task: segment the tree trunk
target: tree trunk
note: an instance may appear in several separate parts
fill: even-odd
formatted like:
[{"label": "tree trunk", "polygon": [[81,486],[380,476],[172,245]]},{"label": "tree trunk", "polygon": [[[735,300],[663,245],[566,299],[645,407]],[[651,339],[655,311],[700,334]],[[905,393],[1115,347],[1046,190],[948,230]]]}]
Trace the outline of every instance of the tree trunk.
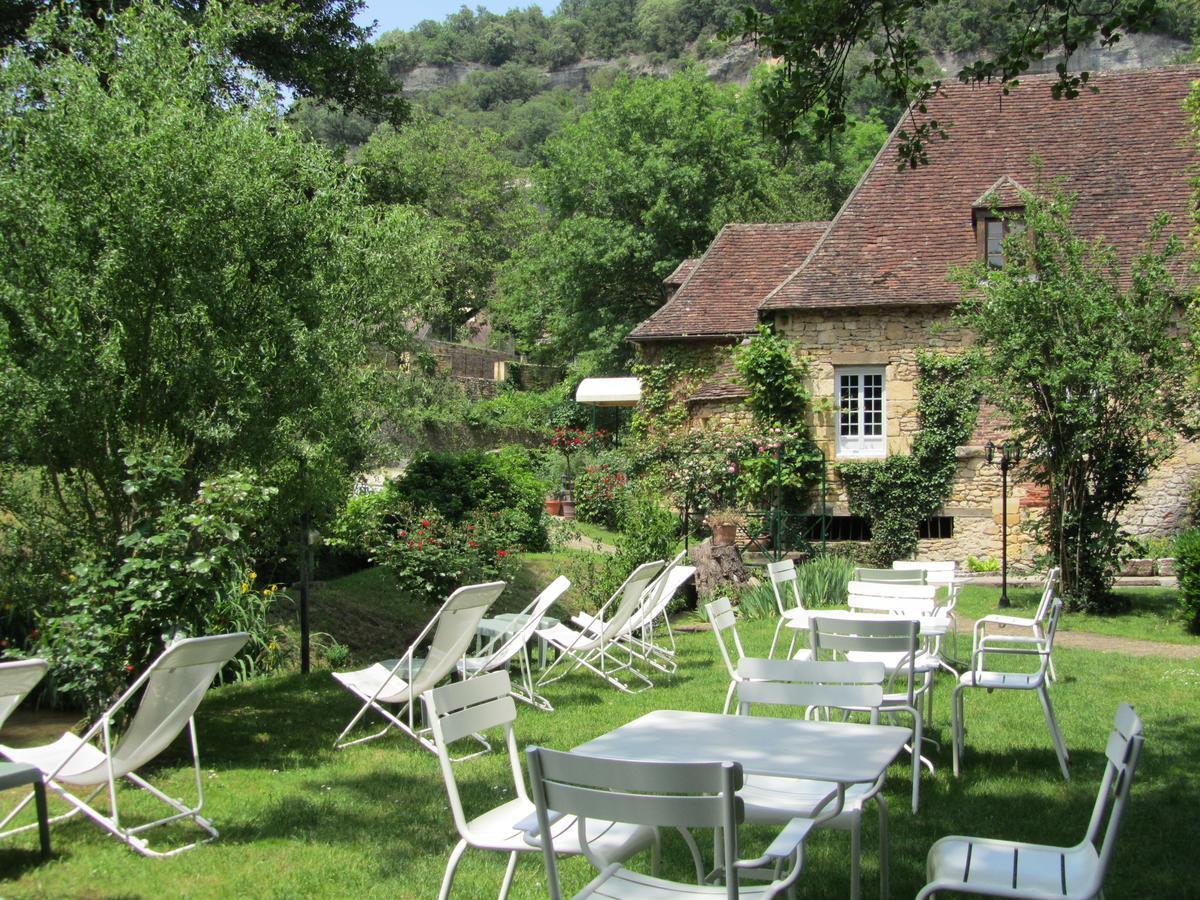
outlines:
[{"label": "tree trunk", "polygon": [[690,551],[691,563],[696,566],[695,584],[698,598],[702,603],[709,598],[718,586],[724,584],[741,584],[746,582],[749,577],[735,545],[725,546],[713,546],[711,540],[706,540]]}]

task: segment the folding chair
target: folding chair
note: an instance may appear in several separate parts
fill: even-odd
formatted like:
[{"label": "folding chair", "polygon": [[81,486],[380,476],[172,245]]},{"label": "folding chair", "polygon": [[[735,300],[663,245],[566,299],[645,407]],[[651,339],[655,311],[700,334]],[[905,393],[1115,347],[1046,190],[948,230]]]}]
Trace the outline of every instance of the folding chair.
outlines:
[{"label": "folding chair", "polygon": [[[479,622],[503,591],[505,583],[501,581],[466,586],[456,589],[400,658],[377,663],[365,669],[342,673],[332,673],[334,678],[363,701],[363,705],[335,740],[335,748],[340,749],[381,737],[394,727],[414,738],[427,750],[436,753],[436,747],[427,736],[428,728],[418,728],[415,719],[416,701],[420,694],[433,687],[452,672],[474,638]],[[342,740],[371,709],[382,716],[387,724],[380,732],[350,741]],[[425,658],[416,655],[422,642],[432,631],[433,636]],[[395,715],[382,704],[403,704],[402,709]],[[487,752],[491,747],[480,737],[480,753]]]},{"label": "folding chair", "polygon": [[28,694],[40,681],[48,667],[48,662],[39,658],[33,658],[0,663],[0,727]]},{"label": "folding chair", "polygon": [[[639,565],[597,613],[593,630],[576,630],[562,623],[535,633],[558,651],[558,656],[542,674],[537,683],[539,687],[558,680],[580,667],[587,668],[624,693],[636,693],[654,686],[653,682],[635,668],[637,656],[623,639],[629,635],[631,621],[643,599],[643,593],[663,566],[662,559]],[[635,691],[616,676],[624,671],[643,684]],[[553,677],[549,676],[561,663],[564,669]]]},{"label": "folding chair", "polygon": [[[1038,695],[1062,773],[1065,779],[1069,779],[1069,754],[1055,718],[1047,689],[1047,674],[1063,601],[1057,600],[1051,605],[1044,641],[1027,647],[990,645],[985,635],[973,650],[971,668],[962,674],[952,696],[953,773],[958,776],[965,732],[964,721],[963,691],[968,688],[985,688],[989,693],[995,690],[1012,690],[1035,691]],[[1039,661],[1037,670],[1029,673],[1002,672],[985,669],[987,654],[999,654],[1011,656],[1037,656]]]},{"label": "folding chair", "polygon": [[919,807],[920,767],[923,761],[933,772],[932,763],[922,757],[923,721],[920,709],[914,662],[918,654],[919,622],[891,617],[874,617],[862,615],[824,617],[815,615],[810,619],[811,643],[815,659],[821,650],[833,651],[834,656],[860,662],[881,661],[889,675],[880,709],[885,716],[898,711],[912,716],[914,737],[911,748],[913,769],[912,808],[915,815]]},{"label": "folding chair", "polygon": [[565,592],[570,586],[570,581],[564,576],[559,576],[549,585],[515,618],[516,628],[512,632],[498,640],[483,655],[465,658],[456,663],[458,674],[465,679],[506,668],[518,654],[522,657],[521,682],[512,687],[512,696],[545,711],[554,711],[550,701],[536,691],[533,682],[531,661],[528,652],[528,646],[547,611]]},{"label": "folding chair", "polygon": [[[68,732],[52,744],[21,749],[0,745],[0,753],[15,762],[29,764],[41,770],[46,785],[75,808],[51,821],[60,821],[80,811],[142,855],[158,857],[171,856],[219,837],[211,822],[200,815],[203,798],[194,713],[217,673],[241,648],[250,636],[244,632],[222,635],[184,639],[170,646],[81,737]],[[196,805],[192,808],[162,792],[135,773],[168,747],[186,726],[189,730],[197,795]],[[131,827],[121,825],[116,786],[122,776],[176,811],[158,820]],[[153,851],[140,833],[180,819],[190,819],[210,837],[166,851]],[[120,712],[141,691],[141,697],[134,717],[118,741],[113,736],[114,721]],[[0,838],[35,826],[1,830],[30,802],[31,793],[0,822]],[[110,814],[106,815],[90,805],[94,797],[107,788]],[[69,788],[93,789],[84,797],[76,796]]]},{"label": "folding chair", "polygon": [[[1007,897],[1083,900],[1103,896],[1103,884],[1130,794],[1143,743],[1142,722],[1130,705],[1120,703],[1105,751],[1107,763],[1084,839],[1070,848],[974,837],[952,836],[940,839],[931,847],[927,859],[927,883],[919,893],[916,900],[932,897],[938,890]],[[1109,817],[1104,825],[1106,809]]]},{"label": "folding chair", "polygon": [[[449,858],[438,896],[439,900],[448,900],[458,864],[468,847],[509,854],[509,858],[499,896],[503,900],[509,892],[519,854],[543,850],[541,840],[529,838],[517,825],[534,816],[535,809],[525,790],[513,728],[516,713],[509,676],[502,670],[430,690],[423,697],[451,811],[460,839]],[[467,820],[447,747],[458,739],[496,727],[502,728],[516,797],[477,817]],[[652,867],[657,873],[660,849],[658,835],[655,829],[594,819],[587,820],[585,841],[596,855],[608,862],[621,861],[648,847],[652,849]],[[555,853],[577,854],[582,852],[576,820],[571,816],[556,821],[550,833]]]},{"label": "folding chair", "polygon": [[[583,823],[593,818],[615,818],[641,826],[676,827],[691,849],[699,883],[703,881],[704,868],[699,849],[688,828],[721,829],[721,859],[730,861],[726,869],[726,885],[686,884],[631,871],[617,862],[610,863],[595,853],[581,840],[586,858],[600,872],[576,897],[643,898],[771,898],[789,889],[798,879],[803,863],[803,845],[814,822],[799,818],[789,822],[758,860],[739,859],[738,828],[744,817],[737,791],[743,786],[742,766],[733,762],[670,763],[606,759],[531,747],[526,750],[540,833],[547,833],[558,815],[575,815],[582,833]],[[742,872],[791,862],[769,885],[742,888],[739,882]],[[562,900],[555,855],[548,847],[543,850],[550,900]]]},{"label": "folding chair", "polygon": [[[868,711],[872,724],[877,724],[886,674],[882,662],[862,663],[835,661],[806,661],[742,658],[738,665],[738,715],[748,715],[754,705],[783,705],[805,708],[808,717],[819,710]],[[888,897],[888,821],[886,800],[883,795],[884,775],[872,784],[849,786],[844,792],[842,805],[835,815],[822,817],[825,808],[836,799],[836,784],[802,779],[747,775],[740,796],[745,804],[745,821],[750,824],[782,824],[796,817],[813,818],[818,828],[827,826],[851,831],[851,899],[856,900],[861,896],[860,858],[862,810],[868,801],[875,798],[879,812],[881,897]]]}]

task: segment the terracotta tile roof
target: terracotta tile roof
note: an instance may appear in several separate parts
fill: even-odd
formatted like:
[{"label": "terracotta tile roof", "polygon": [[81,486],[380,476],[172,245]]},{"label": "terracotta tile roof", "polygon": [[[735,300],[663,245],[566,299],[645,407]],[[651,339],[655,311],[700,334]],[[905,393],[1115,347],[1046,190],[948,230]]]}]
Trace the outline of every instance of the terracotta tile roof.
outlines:
[{"label": "terracotta tile roof", "polygon": [[671,299],[631,332],[628,339],[633,341],[688,337],[710,337],[753,333],[758,323],[757,309],[759,302],[800,264],[829,224],[821,222],[775,224],[729,224],[724,227]]},{"label": "terracotta tile roof", "polygon": [[749,396],[749,391],[741,382],[731,359],[721,364],[710,377],[710,378],[686,399],[688,403],[704,401],[744,399]]},{"label": "terracotta tile roof", "polygon": [[700,260],[697,258],[689,258],[682,261],[670,275],[663,279],[663,283],[669,286],[681,286]]},{"label": "terracotta tile roof", "polygon": [[[1073,220],[1081,235],[1115,244],[1122,269],[1135,253],[1156,212],[1170,212],[1173,232],[1187,239],[1190,174],[1195,174],[1195,144],[1182,104],[1200,70],[1192,66],[1094,75],[1093,83],[1101,89],[1072,100],[1053,101],[1046,76],[1028,77],[1006,98],[997,85],[953,85],[927,105],[929,116],[950,124],[950,140],[932,144],[930,165],[899,172],[895,131],[805,263],[762,303],[762,309],[815,308],[894,304],[898,305],[954,303],[958,298],[958,287],[947,280],[948,268],[976,259],[973,206],[994,190],[1002,201],[1015,195],[1014,182],[1030,187],[1050,178],[1062,178],[1064,190],[1078,194]],[[1182,259],[1175,275],[1193,283]],[[897,129],[912,127],[903,119]]]}]

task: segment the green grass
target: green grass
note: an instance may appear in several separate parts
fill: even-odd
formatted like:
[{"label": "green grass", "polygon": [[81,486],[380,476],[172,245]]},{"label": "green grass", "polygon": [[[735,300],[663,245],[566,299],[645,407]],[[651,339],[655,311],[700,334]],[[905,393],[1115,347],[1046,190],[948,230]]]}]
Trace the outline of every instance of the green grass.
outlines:
[{"label": "green grass", "polygon": [[[220,897],[251,894],[262,897],[432,897],[456,838],[434,758],[399,736],[336,752],[331,740],[358,705],[323,672],[266,679],[213,690],[197,715],[208,813],[222,832],[221,840],[171,860],[144,860],[84,820],[54,827],[55,859],[40,863],[34,835],[23,835],[0,844],[0,895],[7,897]],[[1132,701],[1146,720],[1146,751],[1107,887],[1109,897],[1182,896],[1191,892],[1196,807],[1200,804],[1200,773],[1194,764],[1200,666],[1153,658],[1133,658],[1063,648],[1055,652],[1061,680],[1050,690],[1072,758],[1072,779],[1061,779],[1036,699],[1032,694],[971,692],[966,699],[967,747],[962,778],[951,777],[948,745],[930,751],[938,766],[937,777],[923,776],[921,814],[909,812],[909,770],[905,757],[889,771],[893,897],[911,897],[923,882],[925,854],[933,840],[946,833],[974,833],[1053,843],[1073,843],[1085,828],[1102,768],[1105,737],[1118,700]],[[680,671],[651,691],[632,697],[619,694],[589,675],[573,675],[547,689],[558,711],[550,715],[519,705],[517,741],[567,749],[658,707],[718,711],[728,682],[710,633],[680,634]],[[815,834],[800,889],[807,897],[844,898],[848,882],[848,836],[841,831]],[[469,813],[488,809],[507,797],[505,757],[496,753],[458,765],[459,782]],[[494,896],[503,871],[502,857],[469,850],[459,871],[453,896],[464,900]],[[182,743],[162,756],[153,774],[174,796],[192,796]],[[519,865],[512,897],[544,897],[540,860],[532,854]],[[876,831],[871,813],[865,818],[864,883],[867,897],[876,895]],[[949,678],[941,676],[931,736],[948,741]],[[772,621],[744,624],[748,653],[763,653],[771,639]],[[591,869],[576,858],[562,865],[566,890],[579,890]],[[686,872],[681,841],[666,841],[670,871]],[[125,792],[133,818],[154,811],[136,792]],[[752,850],[771,834],[755,828],[749,834]]]},{"label": "green grass", "polygon": [[[1200,636],[1189,633],[1177,615],[1178,590],[1158,588],[1123,588],[1116,592],[1130,601],[1128,610],[1108,615],[1089,615],[1081,613],[1065,613],[1061,620],[1059,629],[1120,637],[1180,644],[1200,644]],[[997,611],[1000,588],[964,584],[959,593],[958,611],[974,620]],[[1014,615],[1034,615],[1040,596],[1040,588],[1009,588],[1009,597]]]},{"label": "green grass", "polygon": [[621,535],[617,532],[596,524],[588,523],[575,520],[575,525],[582,537],[616,547]]}]

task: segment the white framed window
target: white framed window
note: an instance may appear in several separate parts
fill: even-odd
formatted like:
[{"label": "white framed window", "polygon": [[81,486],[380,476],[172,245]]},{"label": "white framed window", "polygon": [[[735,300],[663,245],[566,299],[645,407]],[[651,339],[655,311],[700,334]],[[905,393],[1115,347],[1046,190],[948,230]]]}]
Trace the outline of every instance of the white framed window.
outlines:
[{"label": "white framed window", "polygon": [[837,423],[837,456],[842,457],[881,457],[886,455],[885,390],[885,367],[837,367],[835,371],[835,386],[838,406]]}]

